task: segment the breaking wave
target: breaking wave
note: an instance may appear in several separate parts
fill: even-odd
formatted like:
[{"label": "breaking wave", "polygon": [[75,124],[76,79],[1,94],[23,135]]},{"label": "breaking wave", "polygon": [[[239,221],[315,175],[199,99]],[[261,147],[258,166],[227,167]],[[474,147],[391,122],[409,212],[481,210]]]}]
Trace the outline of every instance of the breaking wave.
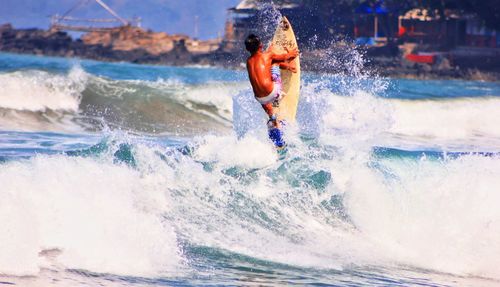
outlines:
[{"label": "breaking wave", "polygon": [[495,205],[500,199],[497,191],[490,187],[499,185],[500,160],[498,156],[468,155],[445,158],[431,155],[408,156],[403,153],[367,151],[356,146],[342,147],[295,139],[289,150],[293,156],[278,160],[276,153],[265,137],[247,135],[238,140],[233,135],[221,137],[202,136],[190,144],[169,147],[130,139],[109,139],[85,151],[69,152],[64,155],[39,155],[24,161],[10,161],[2,165],[0,176],[2,182],[0,215],[8,232],[2,233],[0,272],[6,274],[36,274],[40,268],[58,269],[62,268],[81,269],[93,272],[156,277],[196,268],[196,262],[207,260],[205,253],[197,254],[198,247],[221,250],[279,264],[322,270],[365,270],[366,266],[393,268],[422,268],[465,276],[480,276],[498,279],[500,215]]},{"label": "breaking wave", "polygon": [[[387,96],[383,79],[366,86],[367,77],[304,79],[296,127],[287,129],[288,150],[277,154],[264,129],[265,117],[246,83],[230,80],[191,82],[174,78],[133,80],[108,78],[75,66],[66,73],[28,70],[0,73],[0,128],[7,131],[0,132],[0,221],[7,232],[0,233],[0,275],[38,275],[42,272],[75,270],[96,278],[115,275],[161,278],[184,278],[200,286],[199,278],[210,278],[209,283],[246,282],[235,278],[251,277],[262,271],[281,282],[296,282],[305,275],[330,283],[360,285],[396,282],[402,285],[441,282],[453,284],[478,277],[499,280],[500,212],[496,205],[499,201],[500,137],[498,130],[500,101],[496,95],[445,97],[400,94]],[[32,132],[53,130],[63,133]]]},{"label": "breaking wave", "polygon": [[[253,123],[256,131],[265,119],[245,82],[209,82],[194,84],[172,79],[159,79],[155,81],[139,80],[115,80],[87,73],[79,66],[75,66],[66,74],[58,74],[36,70],[18,71],[0,74],[0,104],[1,118],[0,127],[5,130],[46,131],[64,131],[77,132],[116,129],[149,134],[172,134],[182,136],[203,133],[228,133],[233,125],[240,136]],[[432,141],[438,146],[451,141],[473,144],[487,138],[492,146],[498,146],[500,135],[497,128],[500,118],[496,112],[500,105],[500,100],[495,96],[426,99],[405,99],[405,90],[400,98],[375,96],[385,89],[372,86],[369,90],[360,88],[358,83],[346,83],[346,77],[319,81],[304,81],[298,121],[301,123],[301,131],[312,134],[318,134],[320,129],[328,127],[340,135],[344,131],[359,128],[361,124],[376,126],[391,139],[398,138],[418,142]],[[332,89],[331,84],[343,87],[350,86],[352,90]],[[312,113],[315,117],[303,117]]]},{"label": "breaking wave", "polygon": [[36,70],[5,73],[0,75],[0,108],[3,120],[0,126],[4,129],[16,130],[83,131],[95,131],[107,128],[120,129],[146,133],[167,133],[190,134],[201,131],[223,132],[230,127],[231,92],[241,89],[241,85],[215,82],[202,85],[192,85],[173,80],[142,81],[136,80],[114,80],[89,74],[77,65],[66,74],[57,74]]}]

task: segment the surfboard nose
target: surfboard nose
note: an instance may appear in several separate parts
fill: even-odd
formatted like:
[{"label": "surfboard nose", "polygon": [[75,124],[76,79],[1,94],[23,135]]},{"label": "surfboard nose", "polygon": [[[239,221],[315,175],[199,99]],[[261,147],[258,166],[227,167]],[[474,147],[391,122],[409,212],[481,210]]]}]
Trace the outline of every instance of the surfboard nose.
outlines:
[{"label": "surfboard nose", "polygon": [[283,31],[288,31],[290,28],[290,24],[287,18],[285,17],[287,16],[283,16],[281,22],[281,27]]}]

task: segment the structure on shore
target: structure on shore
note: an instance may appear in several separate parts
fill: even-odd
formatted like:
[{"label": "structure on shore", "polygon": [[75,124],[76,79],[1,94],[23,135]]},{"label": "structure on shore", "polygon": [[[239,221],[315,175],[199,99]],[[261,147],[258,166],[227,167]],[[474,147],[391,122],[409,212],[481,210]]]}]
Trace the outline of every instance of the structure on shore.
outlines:
[{"label": "structure on shore", "polygon": [[106,32],[112,29],[119,27],[129,26],[140,27],[141,19],[137,17],[132,19],[124,19],[101,0],[93,0],[100,6],[110,14],[113,18],[93,18],[89,19],[73,17],[69,15],[92,0],[79,0],[76,4],[62,15],[57,14],[52,16],[50,29],[54,31],[65,31],[88,32]]},{"label": "structure on shore", "polygon": [[[76,4],[62,15],[52,15],[51,20],[50,31],[54,32],[61,31],[68,31],[85,32],[80,39],[83,44],[91,46],[100,45],[115,51],[124,51],[143,50],[150,54],[155,56],[172,51],[175,47],[182,54],[184,51],[196,54],[211,52],[218,48],[220,40],[202,41],[194,40],[185,35],[169,35],[163,32],[155,32],[147,30],[141,28],[141,19],[137,17],[132,19],[126,19],[122,17],[114,10],[101,0],[78,0]],[[108,18],[79,18],[71,16],[72,13],[86,5],[94,2],[107,12],[112,17]]]}]

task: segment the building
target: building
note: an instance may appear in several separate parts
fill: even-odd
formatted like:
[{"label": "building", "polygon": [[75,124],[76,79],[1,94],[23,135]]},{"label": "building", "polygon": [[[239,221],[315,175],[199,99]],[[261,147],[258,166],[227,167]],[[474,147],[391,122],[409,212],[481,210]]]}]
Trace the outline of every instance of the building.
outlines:
[{"label": "building", "polygon": [[491,48],[500,48],[500,32],[495,30],[490,29],[486,27],[477,19],[473,18],[467,20],[466,26],[465,39],[466,46],[474,47]]},{"label": "building", "polygon": [[419,44],[425,44],[434,46],[438,46],[445,49],[452,49],[458,47],[499,48],[500,48],[500,34],[498,31],[485,27],[475,14],[460,14],[459,12],[451,10],[446,10],[442,13],[435,11],[431,11],[424,9],[415,8],[406,12],[405,14],[400,16],[398,24],[399,30],[398,36],[405,42],[413,42]]},{"label": "building", "polygon": [[228,9],[228,14],[222,48],[225,51],[233,51],[242,49],[244,40],[249,33],[254,33],[260,36],[264,41],[268,41],[272,37],[277,21],[280,15],[286,16],[293,25],[299,46],[303,49],[311,49],[324,47],[329,45],[335,31],[325,18],[323,18],[306,4],[304,0],[291,0],[277,1],[275,5],[271,1],[247,0],[243,0],[235,7]]},{"label": "building", "polygon": [[425,44],[434,46],[440,49],[450,49],[459,46],[465,45],[465,36],[467,19],[463,16],[456,12],[451,10],[445,10],[443,14],[438,11],[432,11],[425,9],[416,8],[408,11],[399,17],[398,26],[398,35],[402,41],[420,44]]}]

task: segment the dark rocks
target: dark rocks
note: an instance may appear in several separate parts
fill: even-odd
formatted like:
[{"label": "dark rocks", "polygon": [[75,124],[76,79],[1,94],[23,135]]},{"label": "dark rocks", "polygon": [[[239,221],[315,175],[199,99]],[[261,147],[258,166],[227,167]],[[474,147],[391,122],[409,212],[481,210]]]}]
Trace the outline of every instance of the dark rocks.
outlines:
[{"label": "dark rocks", "polygon": [[70,36],[63,32],[54,32],[36,29],[25,29],[19,30],[13,29],[11,25],[7,24],[0,27],[0,50],[19,53],[29,53],[51,55],[57,55],[64,56],[71,46],[73,41]]}]

